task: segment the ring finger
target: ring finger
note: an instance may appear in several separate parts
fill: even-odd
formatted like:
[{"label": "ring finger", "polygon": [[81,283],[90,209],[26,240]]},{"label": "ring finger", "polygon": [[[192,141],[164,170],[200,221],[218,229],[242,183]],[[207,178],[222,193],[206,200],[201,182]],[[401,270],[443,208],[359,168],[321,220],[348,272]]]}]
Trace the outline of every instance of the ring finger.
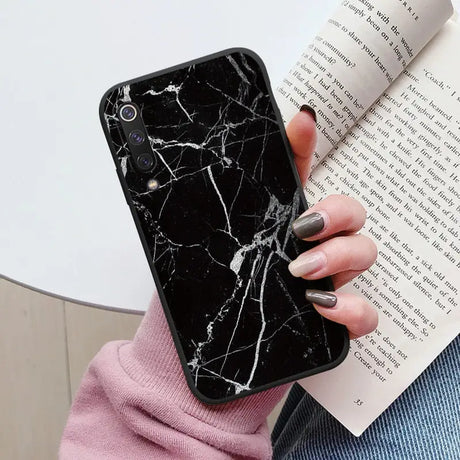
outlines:
[{"label": "ring finger", "polygon": [[363,235],[355,234],[356,235],[343,236],[332,238],[320,244],[314,248],[300,255],[293,261],[289,265],[289,269],[292,275],[296,277],[302,277],[310,280],[314,280],[344,272],[358,272],[366,270],[375,262],[377,255],[377,249],[375,243],[369,238]]}]

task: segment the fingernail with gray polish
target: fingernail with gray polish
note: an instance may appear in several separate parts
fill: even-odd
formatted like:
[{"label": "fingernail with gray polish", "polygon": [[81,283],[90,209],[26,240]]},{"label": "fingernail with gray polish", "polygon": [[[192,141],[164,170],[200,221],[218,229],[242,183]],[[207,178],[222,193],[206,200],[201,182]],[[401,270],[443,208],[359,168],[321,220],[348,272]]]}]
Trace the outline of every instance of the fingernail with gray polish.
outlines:
[{"label": "fingernail with gray polish", "polygon": [[296,259],[289,264],[288,268],[290,272],[294,277],[298,277],[307,276],[319,271],[324,267],[325,263],[325,257],[323,253],[316,251],[315,252],[302,254]]},{"label": "fingernail with gray polish", "polygon": [[300,111],[306,112],[311,114],[316,124],[317,121],[317,118],[315,110],[310,106],[305,104],[301,106]]},{"label": "fingernail with gray polish", "polygon": [[300,239],[304,239],[313,236],[323,230],[324,226],[324,220],[321,214],[317,213],[313,213],[306,216],[300,218],[293,222],[292,227],[294,234]]},{"label": "fingernail with gray polish", "polygon": [[337,298],[334,294],[327,292],[319,290],[306,290],[306,298],[308,301],[327,308],[332,308],[336,306],[337,302]]}]

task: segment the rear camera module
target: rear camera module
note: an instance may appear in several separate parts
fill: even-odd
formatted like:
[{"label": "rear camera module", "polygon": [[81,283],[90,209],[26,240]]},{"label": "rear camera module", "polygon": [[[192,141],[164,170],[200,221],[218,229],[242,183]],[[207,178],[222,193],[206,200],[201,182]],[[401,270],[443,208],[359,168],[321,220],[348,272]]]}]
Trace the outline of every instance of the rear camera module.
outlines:
[{"label": "rear camera module", "polygon": [[145,140],[145,134],[140,130],[134,130],[130,132],[128,138],[129,138],[129,142],[134,145],[141,145]]},{"label": "rear camera module", "polygon": [[154,159],[152,155],[148,153],[144,153],[138,156],[136,161],[137,165],[141,170],[146,171],[151,170],[154,164]]},{"label": "rear camera module", "polygon": [[136,117],[137,115],[137,111],[136,109],[133,105],[129,104],[125,104],[120,110],[120,115],[121,119],[127,122],[133,121]]}]

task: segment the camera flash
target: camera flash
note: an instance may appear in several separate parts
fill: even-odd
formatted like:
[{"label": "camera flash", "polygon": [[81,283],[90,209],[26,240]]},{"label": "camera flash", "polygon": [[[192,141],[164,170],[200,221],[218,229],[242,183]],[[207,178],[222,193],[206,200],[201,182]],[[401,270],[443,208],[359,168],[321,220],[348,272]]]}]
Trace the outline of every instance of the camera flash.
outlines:
[{"label": "camera flash", "polygon": [[159,184],[158,180],[154,179],[150,179],[147,183],[147,187],[149,191],[153,191],[158,189],[159,188]]}]

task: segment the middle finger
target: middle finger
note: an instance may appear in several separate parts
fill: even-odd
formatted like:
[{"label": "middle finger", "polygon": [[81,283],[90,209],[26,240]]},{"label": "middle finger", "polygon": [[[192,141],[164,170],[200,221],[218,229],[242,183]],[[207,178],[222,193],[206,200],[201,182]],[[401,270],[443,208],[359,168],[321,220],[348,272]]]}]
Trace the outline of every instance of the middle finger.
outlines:
[{"label": "middle finger", "polygon": [[316,204],[299,217],[292,225],[293,230],[297,237],[309,241],[319,240],[327,238],[337,234],[348,234],[357,232],[363,227],[366,217],[366,210],[358,201],[345,195],[331,195]]}]

